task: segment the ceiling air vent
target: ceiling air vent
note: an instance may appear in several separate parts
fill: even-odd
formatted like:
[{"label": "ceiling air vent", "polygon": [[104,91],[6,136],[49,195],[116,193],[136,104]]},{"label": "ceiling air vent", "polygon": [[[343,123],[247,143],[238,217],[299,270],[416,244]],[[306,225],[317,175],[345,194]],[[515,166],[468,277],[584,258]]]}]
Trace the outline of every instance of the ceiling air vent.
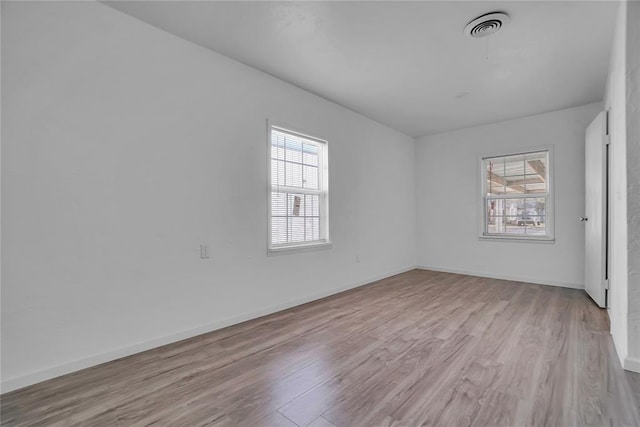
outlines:
[{"label": "ceiling air vent", "polygon": [[497,32],[509,22],[509,17],[506,13],[498,12],[493,12],[480,16],[469,23],[465,28],[465,34],[475,38],[480,38],[489,36]]}]

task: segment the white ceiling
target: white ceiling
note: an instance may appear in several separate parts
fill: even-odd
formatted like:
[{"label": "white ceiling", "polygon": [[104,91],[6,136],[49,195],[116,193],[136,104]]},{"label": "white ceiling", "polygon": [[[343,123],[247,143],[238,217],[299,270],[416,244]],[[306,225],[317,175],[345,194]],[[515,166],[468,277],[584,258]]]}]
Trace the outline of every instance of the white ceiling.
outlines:
[{"label": "white ceiling", "polygon": [[[183,38],[235,59],[349,108],[412,136],[419,136],[589,103],[603,98],[618,2],[576,1],[540,1],[316,2],[106,1],[110,6]],[[463,30],[467,23],[478,16],[493,11],[508,12],[512,20],[503,30],[487,39],[473,39],[464,35]]]}]

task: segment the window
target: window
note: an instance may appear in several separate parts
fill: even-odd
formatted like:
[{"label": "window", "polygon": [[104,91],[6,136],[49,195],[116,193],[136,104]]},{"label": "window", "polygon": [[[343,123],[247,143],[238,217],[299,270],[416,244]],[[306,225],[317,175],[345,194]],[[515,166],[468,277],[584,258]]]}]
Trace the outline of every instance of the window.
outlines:
[{"label": "window", "polygon": [[501,156],[482,157],[483,207],[483,236],[490,237],[548,240],[553,239],[553,220],[550,171],[550,149]]},{"label": "window", "polygon": [[269,250],[278,250],[329,244],[328,223],[328,187],[327,142],[274,126],[270,126],[269,144],[270,148],[269,235]]}]

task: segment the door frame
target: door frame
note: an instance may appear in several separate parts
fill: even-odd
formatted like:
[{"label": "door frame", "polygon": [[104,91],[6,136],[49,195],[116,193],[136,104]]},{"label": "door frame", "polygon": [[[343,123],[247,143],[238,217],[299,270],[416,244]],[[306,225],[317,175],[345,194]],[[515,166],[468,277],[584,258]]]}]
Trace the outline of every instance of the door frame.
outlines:
[{"label": "door frame", "polygon": [[609,309],[611,305],[611,292],[610,281],[611,259],[611,220],[611,204],[610,200],[611,188],[611,149],[610,145],[611,141],[610,130],[610,109],[606,109],[605,113],[605,183],[604,187],[605,219],[604,217],[605,225],[605,252],[604,270],[605,286],[605,309]]}]

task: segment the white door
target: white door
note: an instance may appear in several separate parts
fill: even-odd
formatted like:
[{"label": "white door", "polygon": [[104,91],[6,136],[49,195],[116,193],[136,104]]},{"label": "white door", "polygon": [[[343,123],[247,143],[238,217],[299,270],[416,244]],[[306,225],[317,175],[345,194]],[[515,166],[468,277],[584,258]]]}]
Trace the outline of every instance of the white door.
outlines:
[{"label": "white door", "polygon": [[605,278],[606,248],[606,154],[606,112],[601,112],[586,130],[585,155],[585,211],[584,216],[580,218],[585,227],[585,287],[587,292],[599,307],[605,307],[606,301],[606,282]]}]

